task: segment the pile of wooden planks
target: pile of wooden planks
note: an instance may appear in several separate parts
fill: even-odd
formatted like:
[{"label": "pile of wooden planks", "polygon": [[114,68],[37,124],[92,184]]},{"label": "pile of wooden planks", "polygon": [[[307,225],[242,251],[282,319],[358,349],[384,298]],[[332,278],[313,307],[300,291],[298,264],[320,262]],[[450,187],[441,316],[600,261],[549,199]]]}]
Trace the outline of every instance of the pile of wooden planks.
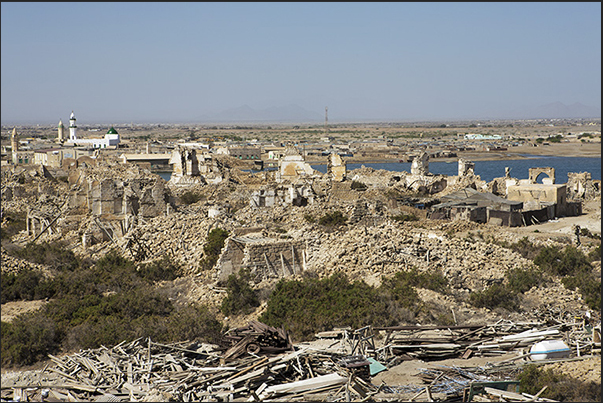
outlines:
[{"label": "pile of wooden planks", "polygon": [[404,359],[441,359],[455,357],[467,358],[472,355],[487,356],[501,355],[513,350],[519,350],[524,349],[537,342],[552,339],[563,339],[576,350],[578,355],[590,353],[592,349],[597,347],[596,340],[596,329],[585,328],[582,322],[565,322],[543,327],[543,322],[514,322],[506,320],[500,320],[494,324],[463,326],[405,326],[374,328],[376,330],[386,332],[384,346],[378,349],[380,360],[389,360],[393,356],[398,356]]},{"label": "pile of wooden planks", "polygon": [[[57,401],[137,401],[172,400],[188,402],[193,401],[229,401],[245,399],[252,401],[280,398],[291,399],[316,400],[318,396],[333,394],[351,398],[366,398],[380,390],[367,380],[357,376],[355,371],[341,364],[346,355],[304,348],[277,354],[246,354],[236,359],[230,358],[228,365],[222,365],[223,353],[218,346],[202,345],[188,342],[171,344],[161,344],[149,340],[138,339],[129,343],[123,342],[112,348],[103,347],[61,357],[49,356],[53,363],[44,369],[59,375],[64,380],[58,384],[26,385],[30,389],[46,388],[50,399]],[[19,396],[20,401],[32,400],[34,395],[24,394],[25,386],[12,387],[13,397]],[[3,397],[8,397],[7,390],[3,387]]]},{"label": "pile of wooden planks", "polygon": [[269,326],[257,321],[250,321],[247,326],[233,329],[229,331],[223,337],[222,345],[229,349],[222,356],[224,361],[238,358],[246,353],[251,354],[257,354],[261,352],[276,353],[292,350],[292,344],[288,333],[282,328],[276,328]]}]

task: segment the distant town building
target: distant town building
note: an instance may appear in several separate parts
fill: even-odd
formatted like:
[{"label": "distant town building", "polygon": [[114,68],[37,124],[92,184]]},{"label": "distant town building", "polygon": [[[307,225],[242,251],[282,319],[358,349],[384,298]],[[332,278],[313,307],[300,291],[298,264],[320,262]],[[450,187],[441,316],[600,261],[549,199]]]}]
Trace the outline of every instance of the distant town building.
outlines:
[{"label": "distant town building", "polygon": [[498,140],[502,139],[502,136],[498,135],[492,135],[474,134],[468,133],[470,134],[465,134],[464,138],[466,139],[475,140]]},{"label": "distant town building", "polygon": [[13,128],[11,135],[11,160],[12,164],[28,164],[33,162],[33,152],[30,150],[20,150],[19,147],[20,143],[16,129],[17,128]]},{"label": "distant town building", "polygon": [[108,148],[117,147],[120,142],[120,137],[118,133],[113,126],[110,128],[103,138],[82,139],[78,139],[76,129],[77,131],[76,120],[73,111],[72,111],[69,128],[70,133],[70,137],[67,143],[76,146],[86,146],[99,149],[104,148]]}]

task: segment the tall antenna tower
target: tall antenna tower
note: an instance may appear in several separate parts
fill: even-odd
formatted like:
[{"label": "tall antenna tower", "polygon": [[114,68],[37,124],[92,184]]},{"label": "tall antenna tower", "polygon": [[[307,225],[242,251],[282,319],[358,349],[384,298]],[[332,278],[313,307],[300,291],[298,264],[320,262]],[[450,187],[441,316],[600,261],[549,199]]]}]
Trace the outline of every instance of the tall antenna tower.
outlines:
[{"label": "tall antenna tower", "polygon": [[328,107],[325,107],[325,121],[324,126],[325,136],[328,136],[329,132],[328,125]]}]

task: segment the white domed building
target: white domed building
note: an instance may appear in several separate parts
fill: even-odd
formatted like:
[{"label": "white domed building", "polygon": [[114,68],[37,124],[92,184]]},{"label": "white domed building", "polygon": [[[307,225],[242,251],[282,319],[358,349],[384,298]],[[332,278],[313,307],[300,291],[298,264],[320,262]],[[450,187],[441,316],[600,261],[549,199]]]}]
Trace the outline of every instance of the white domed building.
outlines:
[{"label": "white domed building", "polygon": [[89,147],[96,148],[106,148],[117,147],[120,142],[120,137],[118,133],[112,126],[105,135],[104,138],[91,138],[81,139],[77,138],[77,132],[76,119],[72,110],[72,113],[70,117],[69,134],[69,140],[67,141],[68,145]]}]

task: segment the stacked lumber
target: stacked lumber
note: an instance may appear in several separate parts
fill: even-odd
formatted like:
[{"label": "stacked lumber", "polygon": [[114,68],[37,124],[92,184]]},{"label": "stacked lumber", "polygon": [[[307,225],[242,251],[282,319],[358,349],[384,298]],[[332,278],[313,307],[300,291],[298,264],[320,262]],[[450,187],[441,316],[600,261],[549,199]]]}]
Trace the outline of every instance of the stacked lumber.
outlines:
[{"label": "stacked lumber", "polygon": [[[247,354],[236,359],[230,358],[228,365],[222,365],[223,357],[219,347],[186,342],[171,344],[161,344],[149,340],[138,339],[129,343],[123,342],[111,348],[102,347],[61,357],[49,356],[52,362],[45,370],[59,375],[63,382],[51,384],[12,387],[12,397],[25,401],[40,397],[40,391],[44,388],[49,398],[55,401],[132,401],[174,400],[186,402],[195,401],[228,401],[246,399],[260,401],[284,396],[293,399],[316,400],[316,396],[332,393],[347,396],[367,397],[380,389],[370,384],[370,380],[357,377],[355,371],[340,364],[346,356],[326,351],[300,349],[284,353],[263,355]],[[3,388],[3,397],[9,397],[8,388]],[[25,389],[29,390],[31,396],[27,395]]]},{"label": "stacked lumber", "polygon": [[229,349],[224,353],[223,360],[228,360],[237,358],[246,353],[253,354],[257,354],[261,352],[270,352],[268,353],[283,352],[292,349],[292,344],[288,333],[282,328],[276,328],[269,326],[257,321],[250,321],[247,326],[233,329],[229,331],[223,336],[222,345]]},{"label": "stacked lumber", "polygon": [[494,356],[504,354],[514,350],[522,350],[540,341],[564,338],[567,344],[577,351],[577,355],[589,354],[593,348],[597,347],[595,339],[596,331],[584,327],[582,322],[565,322],[543,327],[543,322],[514,322],[506,320],[500,320],[494,324],[463,326],[406,326],[373,328],[387,333],[383,347],[379,349],[381,360],[389,360],[393,356],[401,356],[405,359],[441,359],[453,357],[467,358],[472,355],[487,356]]}]

